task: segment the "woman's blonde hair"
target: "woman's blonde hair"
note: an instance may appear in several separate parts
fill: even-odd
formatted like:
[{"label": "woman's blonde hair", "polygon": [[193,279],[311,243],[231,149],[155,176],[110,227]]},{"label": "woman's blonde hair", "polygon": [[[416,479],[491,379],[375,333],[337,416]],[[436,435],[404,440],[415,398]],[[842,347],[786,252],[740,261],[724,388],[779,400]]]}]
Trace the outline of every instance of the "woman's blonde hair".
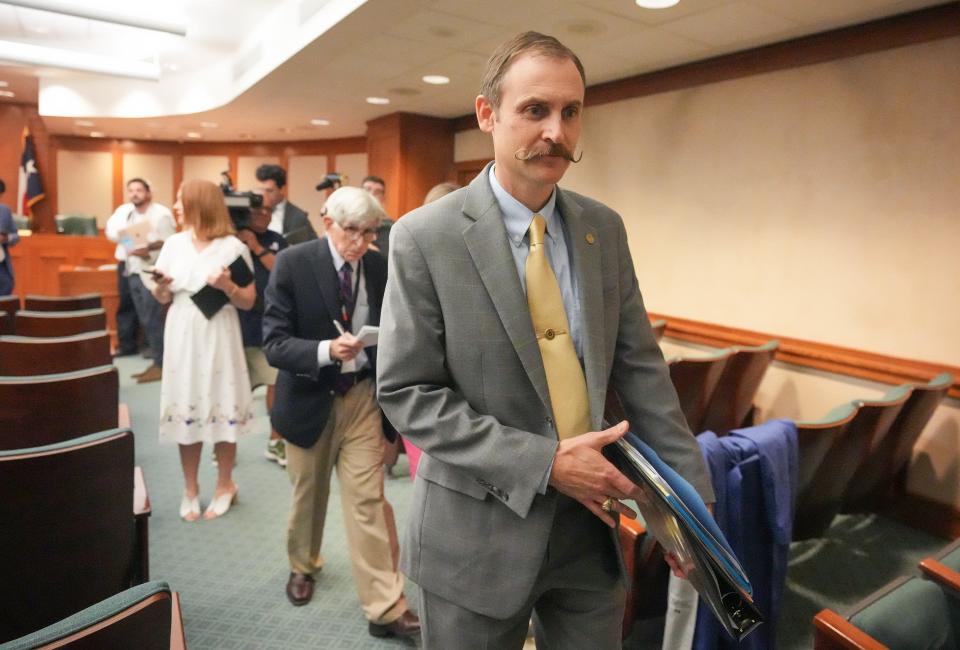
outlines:
[{"label": "woman's blonde hair", "polygon": [[197,238],[202,239],[214,239],[228,235],[235,234],[235,230],[226,207],[223,194],[219,186],[212,182],[198,179],[192,179],[183,182],[180,189],[180,199],[183,209],[185,225],[192,228]]}]

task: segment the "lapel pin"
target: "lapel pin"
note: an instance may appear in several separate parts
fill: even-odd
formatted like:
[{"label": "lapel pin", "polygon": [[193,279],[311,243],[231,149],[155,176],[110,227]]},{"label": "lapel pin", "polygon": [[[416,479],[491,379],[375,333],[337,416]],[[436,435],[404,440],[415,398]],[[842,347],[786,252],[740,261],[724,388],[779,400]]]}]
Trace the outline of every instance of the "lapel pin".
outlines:
[{"label": "lapel pin", "polygon": [[595,242],[595,237],[592,233],[588,233],[585,235],[585,239],[588,244],[593,245]]}]

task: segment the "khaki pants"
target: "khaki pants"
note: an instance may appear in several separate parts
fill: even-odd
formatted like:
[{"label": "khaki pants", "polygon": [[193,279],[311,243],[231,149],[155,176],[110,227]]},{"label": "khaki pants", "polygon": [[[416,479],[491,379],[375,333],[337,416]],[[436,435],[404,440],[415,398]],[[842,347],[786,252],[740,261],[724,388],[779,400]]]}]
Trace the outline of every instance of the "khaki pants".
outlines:
[{"label": "khaki pants", "polygon": [[292,444],[287,445],[287,474],[294,488],[288,530],[288,553],[291,570],[309,576],[323,568],[323,560],[320,552],[328,500],[331,471],[336,467],[355,584],[366,618],[373,623],[384,624],[397,620],[408,608],[403,593],[403,579],[397,570],[396,559],[397,537],[392,509],[384,496],[383,456],[385,440],[383,436],[379,410],[375,402],[373,381],[368,379],[359,383],[345,395],[335,397],[330,417],[317,443],[307,450]]}]

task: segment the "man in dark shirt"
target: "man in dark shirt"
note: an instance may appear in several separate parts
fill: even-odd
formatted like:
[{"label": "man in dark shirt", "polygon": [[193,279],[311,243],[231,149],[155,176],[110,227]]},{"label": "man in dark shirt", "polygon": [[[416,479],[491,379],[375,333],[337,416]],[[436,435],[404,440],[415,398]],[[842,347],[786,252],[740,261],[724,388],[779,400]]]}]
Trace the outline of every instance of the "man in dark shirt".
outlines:
[{"label": "man in dark shirt", "polygon": [[[266,399],[268,412],[272,410],[274,398],[277,370],[269,365],[262,349],[262,318],[264,307],[264,293],[278,252],[289,245],[282,235],[268,229],[272,215],[270,208],[262,207],[252,209],[250,222],[247,227],[238,231],[236,236],[250,248],[254,263],[254,273],[257,296],[253,309],[238,312],[251,387],[255,388],[260,385],[267,385]],[[286,454],[283,440],[277,432],[271,428],[270,438],[264,457],[279,463],[282,467],[286,467]]]}]

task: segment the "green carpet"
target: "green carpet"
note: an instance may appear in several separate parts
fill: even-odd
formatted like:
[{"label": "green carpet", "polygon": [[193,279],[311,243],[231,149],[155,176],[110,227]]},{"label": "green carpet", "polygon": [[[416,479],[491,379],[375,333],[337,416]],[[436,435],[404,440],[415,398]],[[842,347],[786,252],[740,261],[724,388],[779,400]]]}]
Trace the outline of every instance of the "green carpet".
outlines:
[{"label": "green carpet", "polygon": [[[129,375],[145,367],[146,361],[128,356],[116,362],[121,374],[121,400],[128,404],[136,439],[136,462],[144,468],[153,510],[150,522],[151,578],[166,581],[180,593],[188,646],[194,650],[211,648],[250,649],[385,648],[410,647],[411,641],[370,638],[354,589],[335,476],[323,547],[326,564],[318,579],[314,600],[306,606],[297,608],[288,603],[284,591],[288,573],[285,549],[285,533],[290,489],[284,470],[263,458],[268,432],[263,389],[254,392],[256,419],[250,435],[240,441],[235,479],[240,487],[239,502],[224,519],[186,524],[177,517],[183,484],[176,447],[158,444],[159,383],[136,385]],[[789,650],[813,646],[812,617],[825,606],[841,612],[899,575],[915,573],[918,560],[946,545],[945,541],[873,515],[839,516],[824,539],[793,544],[777,639],[779,648]],[[403,455],[393,478],[386,479],[386,496],[394,507],[401,537],[412,491]],[[200,474],[202,508],[207,506],[217,474],[205,449]],[[656,620],[639,632],[627,647],[660,647]],[[416,610],[416,586],[408,582],[406,596]]]},{"label": "green carpet", "polygon": [[[238,463],[233,475],[239,487],[239,501],[223,519],[185,523],[177,516],[183,485],[177,448],[158,443],[159,382],[139,386],[129,376],[147,366],[147,362],[137,357],[123,357],[116,364],[121,374],[121,400],[129,406],[136,444],[136,463],[143,467],[151,501],[150,536],[151,579],[167,581],[180,595],[187,644],[193,650],[212,648],[249,649],[387,648],[410,647],[413,643],[399,639],[378,640],[370,636],[354,588],[335,476],[323,545],[325,568],[318,578],[314,599],[304,607],[293,607],[284,592],[289,570],[286,555],[285,534],[291,489],[284,470],[263,457],[268,434],[263,388],[254,392],[256,420],[249,435],[238,443]],[[386,479],[386,493],[401,528],[405,520],[412,487],[403,455],[395,472],[404,475]],[[201,508],[207,507],[217,476],[206,447],[200,469]],[[416,586],[408,582],[406,595],[416,610]]]}]

